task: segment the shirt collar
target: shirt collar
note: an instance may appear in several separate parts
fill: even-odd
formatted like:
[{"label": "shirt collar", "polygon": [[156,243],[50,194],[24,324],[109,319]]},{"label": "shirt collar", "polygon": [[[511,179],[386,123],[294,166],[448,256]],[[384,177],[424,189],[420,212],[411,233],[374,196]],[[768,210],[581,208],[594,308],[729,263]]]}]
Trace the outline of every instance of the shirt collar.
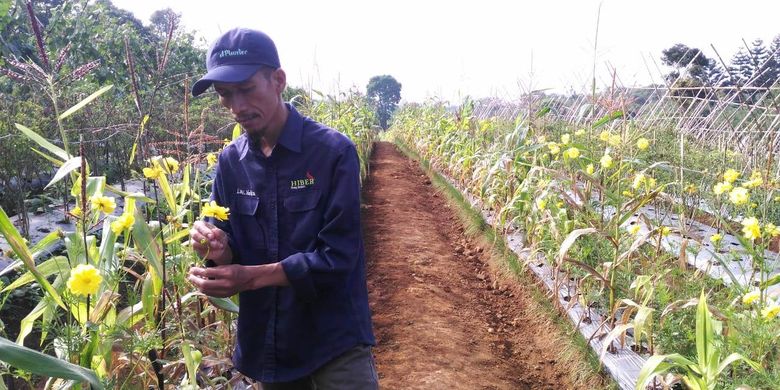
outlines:
[{"label": "shirt collar", "polygon": [[[281,145],[289,150],[297,153],[301,152],[303,121],[302,115],[289,103],[284,103],[288,110],[288,117],[282,130],[276,145]],[[237,141],[237,145],[239,150],[239,159],[243,159],[249,151],[249,141],[245,131]]]}]

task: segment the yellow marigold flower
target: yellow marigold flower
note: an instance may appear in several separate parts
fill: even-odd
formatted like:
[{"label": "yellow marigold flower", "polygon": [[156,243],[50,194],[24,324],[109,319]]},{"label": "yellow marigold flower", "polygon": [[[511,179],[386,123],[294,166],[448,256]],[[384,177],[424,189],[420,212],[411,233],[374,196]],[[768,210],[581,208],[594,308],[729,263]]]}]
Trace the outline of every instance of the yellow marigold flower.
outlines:
[{"label": "yellow marigold flower", "polygon": [[167,157],[162,160],[162,162],[165,167],[168,171],[168,172],[173,173],[177,172],[179,169],[179,162],[175,159],[172,157]]},{"label": "yellow marigold flower", "polygon": [[600,133],[599,138],[601,141],[606,142],[608,141],[611,135],[611,133],[610,132],[605,130]]},{"label": "yellow marigold flower", "polygon": [[563,144],[567,144],[570,142],[571,138],[570,134],[563,134],[561,137],[561,143]]},{"label": "yellow marigold flower", "polygon": [[761,237],[761,232],[758,220],[754,216],[749,218],[745,218],[742,222],[743,228],[742,230],[744,237],[752,241],[756,239]]},{"label": "yellow marigold flower", "polygon": [[107,197],[100,194],[96,194],[89,198],[91,205],[93,209],[99,210],[106,214],[111,214],[117,206],[113,197]]},{"label": "yellow marigold flower", "polygon": [[131,229],[135,221],[133,215],[129,213],[124,213],[110,224],[112,230],[114,234],[118,235],[123,231]]},{"label": "yellow marigold flower", "polygon": [[590,175],[593,175],[595,171],[595,168],[593,164],[588,164],[586,167],[586,173]]},{"label": "yellow marigold flower", "polygon": [[154,180],[158,178],[163,173],[161,169],[159,167],[156,166],[152,167],[143,168],[143,172],[144,176],[148,179]]},{"label": "yellow marigold flower", "polygon": [[714,186],[713,191],[716,195],[720,195],[724,193],[729,192],[733,188],[731,184],[728,182],[720,182],[722,183],[718,183]]},{"label": "yellow marigold flower", "polygon": [[209,153],[206,157],[208,169],[214,166],[217,162],[217,155],[213,153]]},{"label": "yellow marigold flower", "polygon": [[640,138],[639,140],[638,138],[636,145],[639,150],[646,150],[649,146],[649,141],[645,138]]},{"label": "yellow marigold flower", "polygon": [[622,140],[620,135],[618,134],[614,134],[616,135],[610,135],[608,141],[607,141],[610,146],[617,147],[620,145]]},{"label": "yellow marigold flower", "polygon": [[749,193],[747,189],[742,187],[735,187],[729,194],[729,199],[733,204],[737,205],[741,205],[745,204],[749,202],[750,197]]},{"label": "yellow marigold flower", "polygon": [[603,168],[607,169],[613,166],[613,160],[612,158],[609,154],[605,154],[600,160],[600,164]]},{"label": "yellow marigold flower", "polygon": [[639,232],[641,228],[639,224],[635,224],[627,228],[627,230],[630,234],[635,235],[637,235]]},{"label": "yellow marigold flower", "polygon": [[724,180],[729,183],[733,183],[739,178],[740,174],[739,172],[733,169],[728,169],[723,175]]},{"label": "yellow marigold flower", "polygon": [[229,208],[224,207],[217,205],[215,201],[211,201],[211,202],[204,205],[202,209],[202,217],[212,217],[218,220],[222,221],[226,221],[229,216]]},{"label": "yellow marigold flower", "polygon": [[742,300],[743,304],[748,305],[752,303],[760,298],[760,290],[756,290],[748,293],[743,296]]},{"label": "yellow marigold flower", "polygon": [[722,241],[723,236],[717,232],[710,237],[710,241],[715,245]]},{"label": "yellow marigold flower", "polygon": [[79,206],[75,206],[74,208],[70,210],[70,214],[74,216],[75,217],[79,218],[83,215],[83,211],[82,210]]},{"label": "yellow marigold flower", "polygon": [[584,129],[580,129],[576,131],[575,131],[574,135],[577,136],[581,136],[585,134],[585,130]]},{"label": "yellow marigold flower", "polygon": [[622,195],[628,197],[633,197],[634,195],[634,193],[630,191],[626,190],[622,192]]},{"label": "yellow marigold flower", "polygon": [[71,271],[70,277],[67,282],[67,286],[71,293],[78,295],[90,295],[96,293],[102,281],[102,277],[97,269],[93,265],[79,264]]},{"label": "yellow marigold flower", "polygon": [[539,210],[545,210],[547,204],[547,200],[542,198],[536,200],[536,205]]},{"label": "yellow marigold flower", "polygon": [[666,237],[667,236],[671,233],[671,229],[667,226],[663,226],[660,230],[660,234],[662,237]]},{"label": "yellow marigold flower", "polygon": [[767,320],[771,320],[775,318],[779,313],[780,315],[780,305],[774,304],[767,307],[762,310],[762,317],[763,317]]},{"label": "yellow marigold flower", "polygon": [[575,147],[570,147],[572,148],[568,148],[564,153],[564,157],[571,159],[575,159],[579,157],[580,153],[579,149]]},{"label": "yellow marigold flower", "polygon": [[549,142],[548,145],[549,150],[552,155],[556,155],[560,152],[560,148],[558,144],[554,142]]},{"label": "yellow marigold flower", "polygon": [[764,230],[765,234],[770,235],[768,236],[775,237],[780,236],[780,228],[775,225],[771,223],[766,223],[764,226]]}]

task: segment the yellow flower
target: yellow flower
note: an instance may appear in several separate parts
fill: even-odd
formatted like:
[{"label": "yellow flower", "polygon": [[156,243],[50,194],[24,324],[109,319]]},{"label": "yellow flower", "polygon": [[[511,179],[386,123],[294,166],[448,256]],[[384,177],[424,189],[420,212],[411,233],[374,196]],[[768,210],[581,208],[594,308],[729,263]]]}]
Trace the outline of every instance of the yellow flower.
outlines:
[{"label": "yellow flower", "polygon": [[718,244],[722,239],[723,238],[721,234],[717,233],[715,233],[710,237],[710,241],[715,245],[719,245]]},{"label": "yellow flower", "polygon": [[546,137],[543,135],[541,135],[537,137],[537,143],[540,144],[544,144],[546,141]]},{"label": "yellow flower", "polygon": [[742,230],[744,237],[752,241],[756,239],[761,237],[761,232],[758,220],[754,216],[749,218],[745,218],[742,222],[743,228]]},{"label": "yellow flower", "polygon": [[729,194],[729,198],[731,202],[735,205],[741,205],[745,204],[749,202],[750,197],[749,193],[747,189],[742,187],[735,187]]},{"label": "yellow flower", "polygon": [[600,164],[603,168],[607,169],[613,166],[613,160],[612,158],[609,154],[605,154],[600,160]]},{"label": "yellow flower", "polygon": [[206,157],[207,163],[209,168],[213,167],[217,162],[217,155],[213,153],[209,153]]},{"label": "yellow flower", "polygon": [[641,173],[638,173],[634,179],[632,186],[633,189],[639,189],[645,181],[645,175]]},{"label": "yellow flower", "polygon": [[661,226],[660,233],[662,237],[664,237],[668,236],[671,232],[671,229],[667,226],[663,226],[662,228]]},{"label": "yellow flower", "polygon": [[96,293],[102,281],[102,277],[97,269],[93,265],[78,264],[71,272],[70,277],[67,282],[68,289],[75,295],[88,295]]},{"label": "yellow flower", "polygon": [[96,194],[89,198],[91,203],[91,207],[94,209],[99,210],[106,214],[111,214],[114,210],[116,206],[115,201],[113,197],[107,197],[100,194]]},{"label": "yellow flower", "polygon": [[733,169],[728,169],[723,175],[724,180],[729,183],[733,183],[735,181],[739,178],[740,174],[739,172]]},{"label": "yellow flower", "polygon": [[576,131],[575,131],[574,135],[577,136],[581,136],[585,134],[585,130],[584,129],[580,129]]},{"label": "yellow flower", "polygon": [[536,201],[536,205],[539,210],[545,210],[547,204],[547,200],[545,199],[537,199]]},{"label": "yellow flower", "polygon": [[780,235],[780,228],[775,225],[771,223],[766,223],[764,226],[764,233],[772,237],[776,237]]},{"label": "yellow flower", "polygon": [[611,135],[611,133],[610,132],[605,130],[600,133],[599,138],[601,141],[606,142],[608,141]]},{"label": "yellow flower", "polygon": [[770,320],[776,317],[780,312],[780,305],[774,304],[767,307],[762,310],[762,315],[765,319]]},{"label": "yellow flower", "polygon": [[124,213],[119,217],[115,221],[111,222],[111,229],[114,233],[114,234],[118,235],[125,230],[131,229],[135,221],[133,215],[129,213]]},{"label": "yellow flower", "polygon": [[157,166],[156,165],[152,167],[143,168],[143,172],[144,176],[148,179],[154,180],[158,178],[163,173],[161,169]]},{"label": "yellow flower", "polygon": [[218,220],[222,221],[226,221],[229,216],[229,208],[227,208],[217,205],[215,201],[211,201],[211,202],[204,205],[202,209],[202,217],[212,217]]},{"label": "yellow flower", "polygon": [[224,139],[223,140],[223,148],[228,146],[231,142],[231,140],[227,138],[226,138]]},{"label": "yellow flower", "polygon": [[580,151],[576,147],[572,147],[567,149],[564,153],[564,157],[571,159],[575,159],[579,157],[580,155]]},{"label": "yellow flower", "polygon": [[617,147],[620,145],[621,141],[621,136],[618,134],[614,134],[616,135],[610,135],[608,141],[607,141],[610,146]]},{"label": "yellow flower", "polygon": [[563,134],[561,137],[561,143],[563,144],[567,144],[570,142],[571,138],[570,134]]},{"label": "yellow flower", "polygon": [[639,150],[646,150],[649,146],[649,141],[645,138],[640,138],[639,140],[638,138],[636,145]]},{"label": "yellow flower", "polygon": [[729,192],[733,188],[731,184],[728,182],[720,182],[722,183],[718,183],[714,186],[713,190],[716,195],[720,195],[724,193]]},{"label": "yellow flower", "polygon": [[689,193],[690,194],[695,194],[698,190],[698,189],[695,184],[690,184],[685,187],[685,192]]},{"label": "yellow flower", "polygon": [[80,218],[83,214],[83,213],[82,209],[78,206],[77,206],[70,210],[70,214],[74,216],[75,217]]},{"label": "yellow flower", "polygon": [[756,290],[748,293],[743,296],[742,300],[743,304],[748,305],[760,298],[760,290]]},{"label": "yellow flower", "polygon": [[165,167],[168,171],[168,172],[173,173],[177,172],[179,169],[179,162],[175,159],[172,157],[167,157],[162,160],[162,162]]},{"label": "yellow flower", "polygon": [[622,192],[622,195],[628,197],[633,197],[634,195],[634,193],[630,191],[626,190]]},{"label": "yellow flower", "polygon": [[557,143],[553,142],[549,142],[551,143],[548,143],[548,147],[551,154],[554,155],[558,154],[560,152],[560,148]]},{"label": "yellow flower", "polygon": [[586,167],[586,173],[590,175],[593,175],[595,171],[595,168],[593,164],[588,164]]},{"label": "yellow flower", "polygon": [[635,224],[627,228],[627,230],[630,234],[635,235],[637,235],[639,232],[641,228],[639,224]]},{"label": "yellow flower", "polygon": [[763,180],[760,172],[758,171],[753,171],[751,175],[750,180],[745,182],[742,186],[748,188],[753,188],[761,186],[763,184]]}]

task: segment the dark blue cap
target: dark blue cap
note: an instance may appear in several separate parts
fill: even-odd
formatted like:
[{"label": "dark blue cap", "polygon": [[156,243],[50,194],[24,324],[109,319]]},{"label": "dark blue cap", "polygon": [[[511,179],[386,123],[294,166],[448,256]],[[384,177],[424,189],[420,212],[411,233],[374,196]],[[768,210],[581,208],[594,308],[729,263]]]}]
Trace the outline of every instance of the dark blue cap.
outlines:
[{"label": "dark blue cap", "polygon": [[208,89],[214,82],[237,83],[245,81],[251,77],[263,66],[270,67],[276,69],[280,68],[280,64],[276,46],[268,35],[260,31],[241,28],[236,28],[226,32],[216,40],[208,51],[206,64],[207,73],[192,86],[192,96],[198,96]]}]

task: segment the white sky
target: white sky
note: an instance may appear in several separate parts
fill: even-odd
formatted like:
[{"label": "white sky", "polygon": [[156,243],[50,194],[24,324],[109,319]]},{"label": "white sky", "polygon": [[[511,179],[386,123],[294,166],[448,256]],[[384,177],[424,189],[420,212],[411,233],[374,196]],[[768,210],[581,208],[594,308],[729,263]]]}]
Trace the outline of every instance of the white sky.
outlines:
[{"label": "white sky", "polygon": [[[332,93],[355,86],[364,92],[368,81],[373,75],[390,74],[402,84],[402,100],[421,101],[435,96],[455,103],[468,94],[473,97],[496,96],[511,99],[530,89],[550,88],[562,93],[571,88],[579,91],[589,85],[594,63],[594,38],[597,25],[599,30],[596,60],[597,86],[609,85],[613,66],[623,85],[632,86],[661,81],[653,59],[660,68],[661,50],[678,43],[700,48],[713,58],[712,43],[726,62],[745,41],[762,38],[767,46],[773,37],[780,33],[780,0],[597,0],[477,1],[391,0],[270,1],[230,0],[210,1],[174,0],[112,0],[117,6],[130,10],[146,24],[153,11],[169,7],[181,14],[185,28],[203,38],[205,47],[223,31],[239,26],[260,29],[275,40],[290,85],[310,87]],[[599,3],[601,7],[600,20],[597,24]]]}]

